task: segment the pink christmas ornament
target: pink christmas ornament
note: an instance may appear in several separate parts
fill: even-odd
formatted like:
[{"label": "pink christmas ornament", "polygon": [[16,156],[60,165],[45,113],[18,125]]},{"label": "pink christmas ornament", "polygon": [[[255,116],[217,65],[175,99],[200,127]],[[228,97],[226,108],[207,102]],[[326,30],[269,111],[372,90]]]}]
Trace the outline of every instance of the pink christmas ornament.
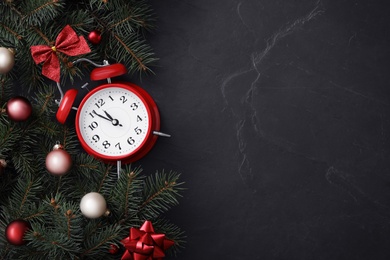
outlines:
[{"label": "pink christmas ornament", "polygon": [[32,106],[30,102],[26,98],[21,96],[17,96],[17,97],[12,98],[7,102],[6,111],[8,116],[12,121],[16,121],[18,122],[27,120],[30,116],[32,112]]},{"label": "pink christmas ornament", "polygon": [[72,165],[72,160],[69,154],[65,150],[64,151],[62,146],[58,144],[54,146],[53,151],[52,151],[47,155],[46,160],[46,167],[49,172],[53,175],[58,176],[62,176],[66,174],[70,169]]}]

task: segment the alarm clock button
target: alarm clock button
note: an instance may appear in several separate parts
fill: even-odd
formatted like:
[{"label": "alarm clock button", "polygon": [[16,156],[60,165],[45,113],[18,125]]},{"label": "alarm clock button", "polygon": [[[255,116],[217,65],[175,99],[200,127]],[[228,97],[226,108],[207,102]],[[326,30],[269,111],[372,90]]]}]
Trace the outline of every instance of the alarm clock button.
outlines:
[{"label": "alarm clock button", "polygon": [[118,76],[123,75],[127,73],[127,69],[126,68],[123,64],[118,63],[116,64],[108,65],[106,66],[93,69],[90,76],[91,80],[98,81],[96,80],[101,80]]},{"label": "alarm clock button", "polygon": [[59,109],[57,110],[56,117],[58,121],[62,124],[64,124],[67,118],[75,100],[76,96],[78,92],[76,89],[70,89],[65,93],[63,98],[59,106]]}]

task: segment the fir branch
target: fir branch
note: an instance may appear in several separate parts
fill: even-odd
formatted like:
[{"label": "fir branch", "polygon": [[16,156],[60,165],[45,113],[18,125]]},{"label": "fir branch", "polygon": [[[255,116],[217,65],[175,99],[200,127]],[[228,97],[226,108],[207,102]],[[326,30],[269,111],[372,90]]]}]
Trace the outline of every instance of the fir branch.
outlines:
[{"label": "fir branch", "polygon": [[168,239],[173,240],[174,244],[173,248],[169,249],[169,253],[170,253],[176,256],[176,255],[180,250],[184,248],[186,236],[184,231],[179,228],[179,227],[165,219],[158,219],[154,221],[153,220],[153,224],[157,233],[164,233]]},{"label": "fir branch", "polygon": [[123,48],[125,49],[127,53],[129,53],[134,60],[135,60],[138,65],[138,68],[143,71],[145,71],[148,69],[146,65],[142,62],[142,58],[136,55],[134,50],[129,47],[131,46],[126,45],[124,41],[118,35],[114,33],[113,35],[114,37],[122,47]]},{"label": "fir branch", "polygon": [[47,45],[53,45],[54,41],[50,41],[49,39],[38,27],[34,26],[31,28],[45,41]]},{"label": "fir branch", "polygon": [[177,181],[180,175],[175,172],[169,172],[167,175],[164,171],[161,173],[156,172],[155,176],[148,176],[145,182],[144,193],[143,197],[144,201],[139,208],[138,212],[141,217],[145,219],[153,219],[157,217],[162,213],[166,211],[173,206],[177,205],[178,201],[176,197],[181,196],[180,192],[183,188],[178,187],[184,183],[178,183]]},{"label": "fir branch", "polygon": [[136,175],[135,174],[132,170],[128,175],[126,189],[125,197],[124,214],[124,218],[128,218],[129,204],[130,188],[132,185],[134,179]]},{"label": "fir branch", "polygon": [[5,154],[10,150],[11,150],[14,145],[18,140],[20,136],[20,129],[16,128],[14,127],[16,126],[4,125],[0,125],[0,154]]},{"label": "fir branch", "polygon": [[106,227],[102,228],[99,229],[97,233],[96,233],[92,236],[88,237],[88,240],[84,241],[85,243],[85,250],[80,254],[80,258],[83,258],[85,256],[97,256],[102,249],[108,250],[109,248],[110,243],[120,242],[118,240],[120,239],[119,235],[121,231],[122,227],[119,225],[107,225]]},{"label": "fir branch", "polygon": [[21,212],[23,207],[27,200],[28,196],[29,193],[32,188],[33,184],[32,180],[31,182],[30,180],[27,184],[27,187],[26,187],[24,195],[20,204],[19,211],[20,212]]},{"label": "fir branch", "polygon": [[140,209],[141,210],[148,204],[155,199],[168,190],[171,190],[173,186],[177,183],[173,182],[174,183],[168,183],[166,182],[164,187],[163,187],[158,190],[148,198],[144,202],[141,206]]},{"label": "fir branch", "polygon": [[9,27],[3,23],[0,22],[0,27],[1,27],[6,31],[10,33],[15,38],[19,41],[21,41],[23,39],[22,35],[21,35],[17,32]]},{"label": "fir branch", "polygon": [[6,80],[8,79],[4,76],[0,76],[0,105],[4,103],[7,95],[6,94],[11,88],[10,84],[10,80]]},{"label": "fir branch", "polygon": [[23,15],[15,6],[12,1],[4,1],[4,4],[7,6],[20,17],[24,16]]},{"label": "fir branch", "polygon": [[48,230],[44,224],[33,223],[31,231],[26,234],[26,239],[30,241],[29,245],[34,248],[38,254],[38,252],[44,254],[40,259],[68,259],[73,258],[72,255],[77,254],[80,250],[79,245],[73,240],[68,238],[66,234],[59,232],[55,230]]},{"label": "fir branch", "polygon": [[104,184],[106,179],[107,179],[110,172],[112,168],[112,166],[108,166],[104,172],[102,176],[101,181],[97,189],[97,192],[100,192]]},{"label": "fir branch", "polygon": [[72,211],[73,210],[67,210],[67,211],[65,215],[67,219],[67,230],[68,228],[67,233],[68,239],[70,239],[71,235],[72,226],[71,224],[71,220],[76,217],[75,216]]},{"label": "fir branch", "polygon": [[10,210],[9,214],[13,215],[13,219],[21,218],[27,209],[26,205],[32,205],[31,203],[36,201],[38,197],[37,195],[42,191],[42,186],[39,184],[41,183],[40,179],[34,179],[30,176],[26,176],[23,178],[19,178],[10,197],[9,197],[7,210]]},{"label": "fir branch", "polygon": [[53,5],[59,2],[58,0],[52,0],[50,1],[49,1],[38,6],[34,9],[32,10],[27,14],[24,16],[30,16],[38,12],[44,8],[49,7],[47,6]]},{"label": "fir branch", "polygon": [[80,171],[90,172],[91,170],[95,171],[99,169],[99,164],[97,160],[90,156],[86,156],[85,154],[82,154],[74,164],[75,166],[76,167],[80,169]]},{"label": "fir branch", "polygon": [[122,172],[119,179],[115,182],[115,187],[111,190],[108,202],[112,209],[111,211],[112,215],[119,219],[118,223],[127,227],[129,227],[129,225],[134,223],[134,220],[138,220],[137,215],[136,217],[137,211],[142,199],[142,190],[144,186],[144,177],[145,176],[141,175],[142,169],[138,167],[133,169],[129,166],[126,166]]},{"label": "fir branch", "polygon": [[44,94],[44,102],[40,104],[40,111],[38,113],[39,116],[43,116],[42,115],[46,110],[47,112],[47,109],[49,105],[52,101],[54,96],[53,93],[53,92],[49,93]]},{"label": "fir branch", "polygon": [[76,32],[81,33],[88,33],[91,28],[94,28],[94,18],[89,15],[91,14],[87,11],[89,10],[82,9],[75,5],[75,9],[69,9],[73,11],[70,13],[64,12],[61,16],[60,18],[62,22],[62,24],[70,25]]},{"label": "fir branch", "polygon": [[24,219],[25,220],[27,221],[31,219],[37,218],[42,216],[46,213],[45,212],[43,209],[42,211],[36,212],[30,215],[25,216]]},{"label": "fir branch", "polygon": [[140,0],[133,3],[126,3],[123,7],[116,11],[112,12],[108,20],[109,25],[107,29],[115,32],[121,35],[125,35],[131,33],[136,33],[142,29],[149,29],[153,27],[152,23],[154,19],[149,6],[144,1]]},{"label": "fir branch", "polygon": [[33,1],[23,1],[20,7],[25,13],[24,13],[22,18],[28,25],[32,25],[39,26],[41,25],[49,19],[51,20],[56,18],[62,10],[64,6],[64,0],[37,0]]},{"label": "fir branch", "polygon": [[63,130],[63,140],[61,144],[63,145],[64,149],[66,148],[67,144],[68,137],[69,131],[70,130],[66,127],[64,127]]}]

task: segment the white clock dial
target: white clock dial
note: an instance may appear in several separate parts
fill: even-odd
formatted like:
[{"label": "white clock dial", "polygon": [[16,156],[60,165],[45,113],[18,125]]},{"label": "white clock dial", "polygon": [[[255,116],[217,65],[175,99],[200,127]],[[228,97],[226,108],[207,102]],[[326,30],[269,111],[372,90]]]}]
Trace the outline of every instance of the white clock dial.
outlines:
[{"label": "white clock dial", "polygon": [[144,102],[141,98],[131,91],[122,87],[110,86],[99,90],[90,95],[79,110],[78,124],[80,133],[86,145],[95,152],[107,157],[118,157],[131,154],[141,146],[147,138],[150,131],[150,116]]}]

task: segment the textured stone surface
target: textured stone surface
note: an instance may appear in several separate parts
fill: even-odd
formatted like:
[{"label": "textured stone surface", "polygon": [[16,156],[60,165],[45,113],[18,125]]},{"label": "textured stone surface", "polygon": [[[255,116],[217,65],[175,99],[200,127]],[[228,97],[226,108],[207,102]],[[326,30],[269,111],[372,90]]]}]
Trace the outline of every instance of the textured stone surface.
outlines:
[{"label": "textured stone surface", "polygon": [[390,259],[390,175],[389,171],[390,85],[389,17],[386,5],[376,1],[289,1],[228,0],[222,1],[196,0],[192,1],[152,0],[151,3],[158,16],[158,30],[148,37],[160,60],[153,76],[134,81],[144,87],[155,99],[160,109],[162,120],[162,131],[173,135],[170,139],[160,138],[152,151],[139,162],[148,174],[160,169],[180,171],[187,188],[179,206],[170,211],[168,218],[186,231],[188,243],[178,259],[192,260],[207,259]]}]

